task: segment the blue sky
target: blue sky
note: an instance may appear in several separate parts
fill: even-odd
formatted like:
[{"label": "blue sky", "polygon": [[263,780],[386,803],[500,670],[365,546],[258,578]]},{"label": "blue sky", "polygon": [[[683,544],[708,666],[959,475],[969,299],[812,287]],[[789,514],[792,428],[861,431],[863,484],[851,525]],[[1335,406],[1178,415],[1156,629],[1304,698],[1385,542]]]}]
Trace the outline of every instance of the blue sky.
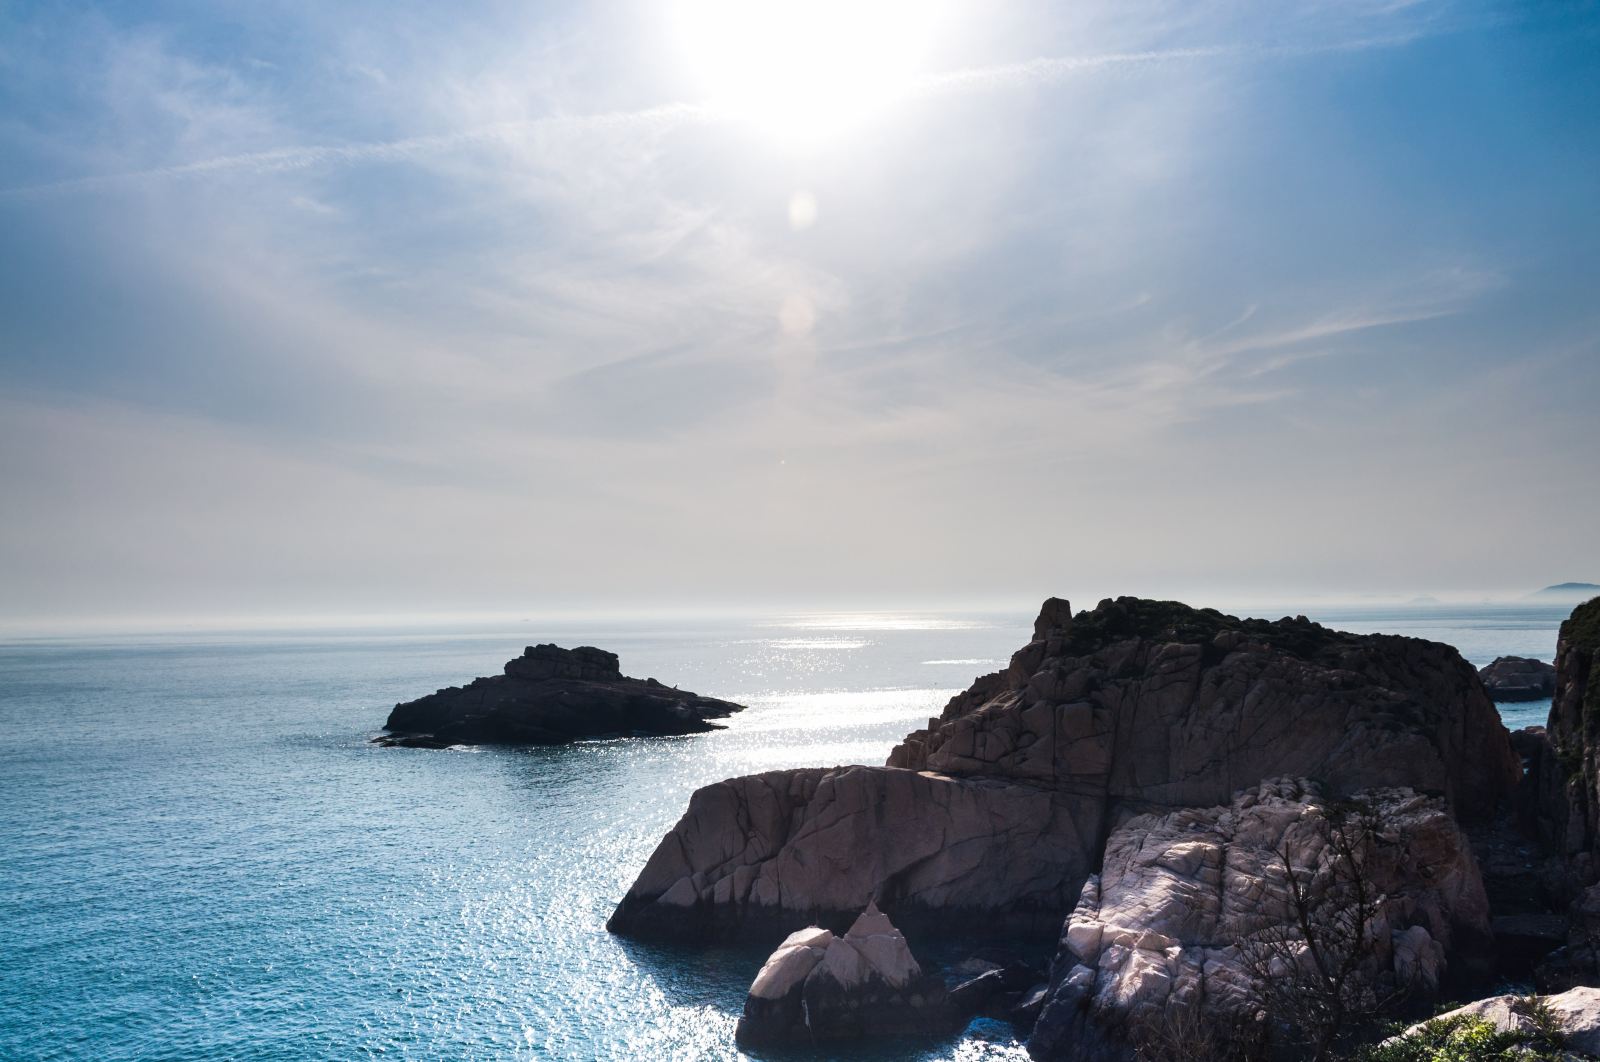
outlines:
[{"label": "blue sky", "polygon": [[[1012,601],[1133,591],[1214,600],[1311,594],[1517,592],[1564,579],[1599,579],[1600,441],[1600,5],[1358,0],[1319,3],[769,4],[765,38],[692,0],[644,4],[18,3],[0,10],[0,542],[1,620],[224,616],[622,605]],[[803,30],[812,52],[771,52]]]}]

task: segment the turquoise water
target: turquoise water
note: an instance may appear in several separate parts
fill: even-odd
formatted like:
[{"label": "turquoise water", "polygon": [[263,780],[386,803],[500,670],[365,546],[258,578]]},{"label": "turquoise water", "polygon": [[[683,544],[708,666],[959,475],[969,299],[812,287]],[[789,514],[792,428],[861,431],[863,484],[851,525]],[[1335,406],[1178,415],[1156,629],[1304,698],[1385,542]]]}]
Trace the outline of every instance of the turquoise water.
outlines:
[{"label": "turquoise water", "polygon": [[[733,1058],[732,1028],[761,954],[734,950],[691,952],[633,944],[605,934],[603,921],[696,787],[727,776],[781,767],[881,761],[895,741],[1026,639],[1032,616],[834,616],[662,626],[619,623],[471,631],[36,641],[0,646],[0,940],[0,1059]],[[750,704],[725,732],[684,738],[594,742],[553,750],[382,750],[368,744],[393,702],[494,670],[528,643],[597,644],[620,652],[625,671]],[[1478,664],[1504,652],[1550,657],[1562,610],[1326,614],[1347,629],[1385,629],[1453,642]],[[1004,1025],[979,1023],[951,1041],[882,1047],[853,1057],[960,1060],[1022,1057]]]}]

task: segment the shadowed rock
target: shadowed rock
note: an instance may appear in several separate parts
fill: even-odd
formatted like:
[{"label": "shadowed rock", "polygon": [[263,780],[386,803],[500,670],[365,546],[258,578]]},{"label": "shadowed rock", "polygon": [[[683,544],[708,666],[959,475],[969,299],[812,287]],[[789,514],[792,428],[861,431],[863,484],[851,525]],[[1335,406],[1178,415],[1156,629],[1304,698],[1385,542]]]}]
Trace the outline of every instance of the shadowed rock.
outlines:
[{"label": "shadowed rock", "polygon": [[777,771],[727,780],[696,791],[681,822],[662,841],[607,924],[612,931],[695,942],[740,931],[771,938],[812,921],[839,927],[875,897],[904,923],[971,930],[1052,930],[1069,907],[1097,849],[1102,809],[1099,801],[1038,786],[860,766]]},{"label": "shadowed rock", "polygon": [[477,679],[463,687],[450,687],[419,699],[396,705],[385,725],[390,734],[376,739],[379,744],[437,748],[455,744],[508,744],[553,745],[586,738],[622,735],[683,735],[719,729],[709,721],[742,710],[740,705],[679,690],[651,679],[641,680],[622,676],[617,655],[590,646],[568,650],[546,643],[527,648],[521,656],[506,663],[503,675]]},{"label": "shadowed rock", "polygon": [[1492,700],[1499,702],[1512,702],[1538,700],[1553,696],[1557,671],[1553,665],[1534,659],[1512,656],[1498,658],[1478,672]]},{"label": "shadowed rock", "polygon": [[892,752],[889,764],[959,776],[1004,777],[1082,792],[1102,792],[1115,801],[1171,806],[1213,806],[1269,776],[1292,775],[1317,778],[1341,792],[1378,785],[1404,785],[1447,796],[1459,816],[1478,819],[1514,788],[1522,771],[1506,732],[1472,668],[1448,645],[1413,638],[1341,633],[1303,619],[1245,620],[1174,603],[1120,597],[1045,630],[1013,657],[1007,670],[986,676]]},{"label": "shadowed rock", "polygon": [[1564,773],[1566,791],[1544,810],[1546,821],[1558,832],[1560,846],[1569,854],[1593,853],[1600,838],[1600,751],[1600,609],[1600,597],[1575,608],[1559,630],[1556,661],[1557,673],[1547,731],[1554,755]]}]

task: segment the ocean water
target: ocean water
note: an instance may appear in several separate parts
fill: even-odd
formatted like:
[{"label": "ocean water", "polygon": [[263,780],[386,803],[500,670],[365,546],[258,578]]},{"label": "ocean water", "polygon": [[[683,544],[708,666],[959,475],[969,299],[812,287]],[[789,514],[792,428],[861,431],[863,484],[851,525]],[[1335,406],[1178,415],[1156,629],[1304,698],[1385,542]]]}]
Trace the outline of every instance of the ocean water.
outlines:
[{"label": "ocean water", "polygon": [[[762,953],[736,949],[698,951],[640,945],[607,935],[603,921],[696,787],[728,776],[781,767],[881,762],[896,740],[1027,639],[1031,615],[813,615],[683,623],[527,624],[500,630],[184,636],[20,641],[0,650],[0,1059],[734,1059],[733,1025]],[[557,749],[388,750],[369,745],[393,702],[492,672],[528,643],[550,640],[617,650],[625,672],[748,703],[725,731],[691,737],[590,742]],[[1344,629],[1390,631],[1452,642],[1476,665],[1505,653],[1551,658],[1562,609],[1312,611]],[[854,1058],[975,1060],[1025,1057],[1004,1024],[979,1021],[956,1038],[851,1051]],[[1506,708],[1511,725],[1543,721],[1549,702]]]}]

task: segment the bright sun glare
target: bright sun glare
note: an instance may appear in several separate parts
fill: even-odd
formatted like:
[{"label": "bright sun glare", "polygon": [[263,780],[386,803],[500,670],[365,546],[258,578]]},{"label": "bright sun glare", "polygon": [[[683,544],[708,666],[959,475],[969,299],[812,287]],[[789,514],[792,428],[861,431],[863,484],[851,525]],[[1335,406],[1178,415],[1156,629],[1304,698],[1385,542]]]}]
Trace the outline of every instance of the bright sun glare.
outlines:
[{"label": "bright sun glare", "polygon": [[935,0],[678,0],[676,20],[686,61],[711,105],[758,126],[787,143],[811,145],[880,111],[908,91],[919,73],[937,20]]}]

